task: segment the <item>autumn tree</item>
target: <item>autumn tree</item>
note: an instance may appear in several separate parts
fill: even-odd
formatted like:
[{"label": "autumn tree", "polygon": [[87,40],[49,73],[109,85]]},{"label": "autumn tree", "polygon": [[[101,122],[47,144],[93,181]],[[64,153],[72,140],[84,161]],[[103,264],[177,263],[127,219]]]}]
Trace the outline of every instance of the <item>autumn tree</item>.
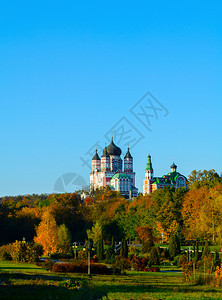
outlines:
[{"label": "autumn tree", "polygon": [[36,235],[34,238],[34,242],[39,244],[43,246],[43,250],[45,255],[49,255],[54,253],[57,251],[58,247],[58,227],[54,218],[49,209],[46,209],[42,216],[42,220],[38,226],[36,228]]}]

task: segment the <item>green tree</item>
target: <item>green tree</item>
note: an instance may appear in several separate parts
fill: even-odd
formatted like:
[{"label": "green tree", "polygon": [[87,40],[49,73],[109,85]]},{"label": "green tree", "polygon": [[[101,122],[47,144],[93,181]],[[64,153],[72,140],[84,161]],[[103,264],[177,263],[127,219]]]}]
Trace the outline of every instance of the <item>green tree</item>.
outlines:
[{"label": "green tree", "polygon": [[70,232],[66,226],[67,225],[63,224],[59,226],[58,231],[58,251],[62,253],[71,253],[71,236]]},{"label": "green tree", "polygon": [[115,262],[115,258],[114,245],[114,240],[112,236],[112,241],[111,245],[107,247],[106,252],[106,263],[113,263]]},{"label": "green tree", "polygon": [[177,233],[175,233],[175,235],[174,233],[170,239],[169,246],[169,253],[172,260],[175,256],[176,256],[180,254],[180,243]]},{"label": "green tree", "polygon": [[128,246],[127,241],[124,237],[121,242],[120,255],[121,256],[127,258],[128,258]]},{"label": "green tree", "polygon": [[93,226],[91,230],[87,230],[87,233],[88,239],[92,239],[95,244],[97,244],[98,241],[102,238],[103,234],[103,228],[101,224],[102,223],[96,222]]},{"label": "green tree", "polygon": [[151,250],[149,259],[149,263],[152,265],[158,265],[160,264],[158,247],[153,247]]},{"label": "green tree", "polygon": [[103,259],[103,254],[104,250],[103,243],[103,239],[101,238],[97,241],[96,246],[96,252],[97,258],[99,261]]}]

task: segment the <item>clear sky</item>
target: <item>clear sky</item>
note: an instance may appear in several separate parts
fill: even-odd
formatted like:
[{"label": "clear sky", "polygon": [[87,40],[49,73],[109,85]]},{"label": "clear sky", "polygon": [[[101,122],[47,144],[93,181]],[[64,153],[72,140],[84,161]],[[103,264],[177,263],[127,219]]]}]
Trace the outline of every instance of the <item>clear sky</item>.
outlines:
[{"label": "clear sky", "polygon": [[[220,174],[222,169],[221,149],[222,75],[222,1],[77,1],[46,1],[5,1],[1,3],[0,16],[0,138],[0,196],[24,194],[62,192],[62,183],[65,191],[85,183],[89,184],[89,167],[83,165],[83,160],[91,160],[91,153],[97,143],[103,147],[113,133],[115,142],[125,152],[129,142],[136,172],[136,184],[141,192],[148,152],[150,151],[155,175],[160,176],[168,173],[174,158],[180,172],[186,176],[193,170],[214,169]],[[117,134],[122,130],[126,133],[121,136]],[[148,92],[152,93],[142,98]]]}]

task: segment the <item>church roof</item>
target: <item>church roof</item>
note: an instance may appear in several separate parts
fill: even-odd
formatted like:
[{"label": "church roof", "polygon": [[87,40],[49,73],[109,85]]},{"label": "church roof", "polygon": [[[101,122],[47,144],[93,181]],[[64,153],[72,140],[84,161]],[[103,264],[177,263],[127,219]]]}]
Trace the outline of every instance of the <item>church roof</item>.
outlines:
[{"label": "church roof", "polygon": [[113,136],[111,139],[111,143],[108,145],[107,150],[108,154],[111,155],[120,156],[122,152],[120,148],[115,145],[113,141]]},{"label": "church roof", "polygon": [[107,147],[106,146],[103,150],[102,158],[103,157],[109,157],[109,155],[107,151]]},{"label": "church roof", "polygon": [[100,159],[99,155],[98,157],[97,148],[95,154],[92,159],[93,160],[100,160]]},{"label": "church roof", "polygon": [[155,177],[154,180],[156,180],[152,183],[157,184],[172,184],[176,183],[177,178],[180,176],[184,177],[186,181],[187,181],[186,177],[178,172],[170,172],[166,175],[161,176],[163,177]]},{"label": "church roof", "polygon": [[153,171],[151,159],[151,156],[149,155],[148,154],[147,167],[146,165],[146,170],[150,170],[152,173]]},{"label": "church roof", "polygon": [[113,179],[120,178],[129,178],[129,175],[122,173],[117,173],[114,175],[113,176],[111,180]]},{"label": "church roof", "polygon": [[173,168],[177,168],[177,167],[174,162],[173,163],[170,167]]},{"label": "church roof", "polygon": [[128,150],[124,158],[132,158],[132,157],[129,151],[129,147],[128,146]]}]

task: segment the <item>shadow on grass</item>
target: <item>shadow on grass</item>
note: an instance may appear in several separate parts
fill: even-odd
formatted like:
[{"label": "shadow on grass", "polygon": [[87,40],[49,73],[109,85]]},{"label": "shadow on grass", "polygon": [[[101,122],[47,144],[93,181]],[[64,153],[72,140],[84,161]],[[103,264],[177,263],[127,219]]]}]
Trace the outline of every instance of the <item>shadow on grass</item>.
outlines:
[{"label": "shadow on grass", "polygon": [[81,290],[72,290],[65,288],[55,286],[51,286],[29,285],[31,286],[25,285],[11,285],[7,286],[0,286],[0,295],[1,300],[5,300],[16,299],[16,300],[27,299],[37,300],[42,299],[82,299],[84,300],[102,299],[102,297],[107,296],[105,292],[101,290],[96,290],[88,288],[84,288]]},{"label": "shadow on grass", "polygon": [[59,286],[59,283],[70,278],[66,277],[54,276],[40,275],[18,274],[0,273],[0,299],[8,299],[6,300],[14,299],[18,300],[23,299],[30,299],[34,300],[41,299],[81,299],[85,300],[102,299],[102,297],[106,296],[106,292],[101,289],[96,289],[91,286],[89,281],[85,279],[79,278],[74,278],[78,281],[79,280],[83,282],[83,287],[79,289],[69,289],[63,286]]}]

